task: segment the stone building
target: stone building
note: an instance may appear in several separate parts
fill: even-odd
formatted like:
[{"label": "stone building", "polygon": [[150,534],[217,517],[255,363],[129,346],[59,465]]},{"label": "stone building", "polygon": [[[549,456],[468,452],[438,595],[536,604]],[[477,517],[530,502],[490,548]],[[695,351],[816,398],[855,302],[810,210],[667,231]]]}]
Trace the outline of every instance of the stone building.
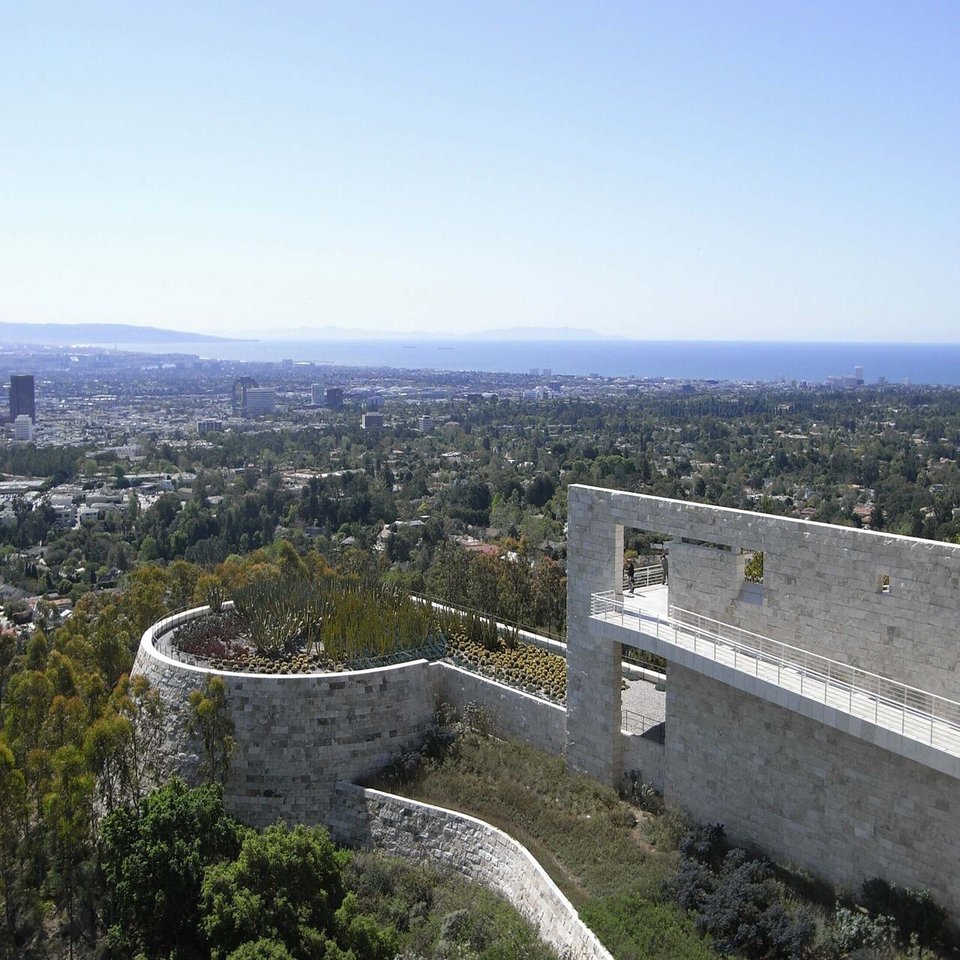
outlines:
[{"label": "stone building", "polygon": [[[928,889],[955,917],[960,915],[960,658],[956,636],[960,615],[960,546],[577,485],[568,487],[568,645],[523,635],[567,657],[567,701],[564,707],[447,663],[419,660],[384,668],[333,674],[284,675],[223,673],[236,729],[237,752],[224,794],[229,809],[249,823],[262,826],[278,819],[324,824],[353,842],[372,825],[373,808],[394,819],[393,800],[360,795],[348,784],[383,766],[392,754],[416,744],[430,724],[438,697],[460,708],[479,703],[489,712],[494,732],[564,756],[569,767],[615,787],[634,772],[701,822],[723,822],[731,839],[853,890],[870,876]],[[189,693],[202,688],[213,671],[171,655],[169,632],[198,610],[157,623],[145,633],[134,670],[149,677],[167,708],[167,753],[172,767],[189,778],[196,773],[200,746],[188,728]],[[627,730],[621,697],[624,647],[641,648],[666,659],[666,714],[642,729]],[[643,530],[669,551],[668,584],[656,564],[631,595],[623,595],[623,533]],[[454,830],[443,812],[431,817],[439,838]],[[465,844],[457,844],[465,863],[479,860]],[[537,880],[544,903],[554,895]]]},{"label": "stone building", "polygon": [[[960,645],[960,546],[583,486],[569,487],[567,766],[615,786],[632,761],[623,756],[619,678],[623,646],[635,646],[667,660],[665,735],[661,768],[655,774],[668,802],[683,807],[700,821],[723,822],[732,839],[853,889],[873,875],[904,885],[927,887],[955,915],[960,913]],[[658,534],[669,540],[669,584],[622,595],[624,530]]]}]

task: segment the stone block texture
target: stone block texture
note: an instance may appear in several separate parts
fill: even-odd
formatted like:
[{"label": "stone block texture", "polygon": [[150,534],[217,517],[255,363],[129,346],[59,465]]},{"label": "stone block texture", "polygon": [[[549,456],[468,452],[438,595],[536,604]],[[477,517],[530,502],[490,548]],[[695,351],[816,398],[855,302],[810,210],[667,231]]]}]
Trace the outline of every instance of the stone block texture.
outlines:
[{"label": "stone block texture", "polygon": [[336,802],[331,826],[334,838],[347,845],[374,848],[394,856],[409,858],[452,870],[502,893],[539,931],[541,937],[561,955],[576,960],[612,960],[611,955],[580,920],[574,908],[526,848],[495,827],[467,815],[343,782],[337,785]]},{"label": "stone block texture", "polygon": [[[393,667],[339,674],[284,676],[220,673],[227,685],[229,707],[235,724],[237,749],[225,787],[225,803],[229,811],[247,824],[260,827],[284,818],[287,822],[326,823],[336,780],[361,778],[381,768],[396,751],[417,745],[434,717],[435,705],[433,678],[424,660]],[[133,672],[145,675],[159,691],[165,708],[166,746],[170,769],[191,781],[196,780],[201,746],[189,736],[189,693],[204,687],[211,671],[178,663],[156,652],[147,632],[140,648]]]},{"label": "stone block texture", "polygon": [[652,737],[655,729],[646,735],[626,732],[621,732],[622,766],[623,773],[638,772],[642,781],[650,785],[659,792],[663,793],[665,785],[665,746]]},{"label": "stone block texture", "polygon": [[498,737],[524,742],[542,751],[559,755],[563,753],[566,727],[566,711],[564,707],[530,695],[524,692],[443,662],[429,666],[435,675],[435,688],[440,698],[450,703],[461,713],[471,704],[482,707],[490,721],[490,731]]},{"label": "stone block texture", "polygon": [[[622,562],[609,554],[624,526],[670,535],[670,603],[951,699],[960,699],[960,643],[956,638],[960,607],[960,546],[623,492],[576,486],[569,488],[570,519],[569,570],[580,581],[571,588],[571,613],[582,618],[592,592],[617,588]],[[759,590],[744,583],[742,550],[764,552],[764,582]],[[683,538],[728,548],[724,550],[683,542]],[[889,577],[889,593],[882,590],[883,577]],[[581,526],[590,532],[581,542]]]},{"label": "stone block texture", "polygon": [[598,491],[594,488],[572,486],[568,488],[567,703],[566,759],[569,767],[611,786],[618,786],[622,765],[620,679],[622,651],[618,644],[595,637],[590,628],[590,597],[593,592],[622,588],[623,523],[618,523],[610,491]]},{"label": "stone block texture", "polygon": [[955,915],[960,915],[960,794],[956,779],[691,670],[671,665],[667,696],[668,729],[664,759],[666,800],[687,810],[699,822],[723,822],[732,842],[760,850],[778,860],[800,865],[855,892],[866,878],[880,876],[897,884],[925,887]]}]

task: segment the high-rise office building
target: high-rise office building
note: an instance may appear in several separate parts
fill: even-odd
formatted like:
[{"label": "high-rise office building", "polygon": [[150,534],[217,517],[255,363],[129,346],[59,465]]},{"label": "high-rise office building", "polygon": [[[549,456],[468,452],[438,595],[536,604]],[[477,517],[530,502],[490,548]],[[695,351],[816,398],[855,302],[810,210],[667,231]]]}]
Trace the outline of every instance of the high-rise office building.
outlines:
[{"label": "high-rise office building", "polygon": [[343,400],[344,392],[342,387],[331,387],[326,390],[325,398],[326,408],[333,410],[340,410],[343,406]]},{"label": "high-rise office building", "polygon": [[34,433],[33,422],[27,414],[19,414],[14,421],[14,440],[20,442],[28,442],[34,440]]},{"label": "high-rise office building", "polygon": [[9,400],[10,418],[11,422],[16,421],[17,417],[24,414],[28,415],[34,424],[36,420],[34,380],[33,375],[11,375],[10,379]]},{"label": "high-rise office building", "polygon": [[223,421],[211,418],[204,418],[197,421],[197,432],[198,436],[204,436],[210,433],[223,432]]},{"label": "high-rise office building", "polygon": [[257,387],[250,387],[246,389],[245,400],[245,417],[254,417],[274,413],[276,404],[276,392],[275,388]]},{"label": "high-rise office building", "polygon": [[254,379],[248,376],[244,376],[236,379],[233,385],[232,394],[232,411],[234,416],[246,417],[248,415],[247,410],[247,393],[249,389],[258,387],[258,382]]}]

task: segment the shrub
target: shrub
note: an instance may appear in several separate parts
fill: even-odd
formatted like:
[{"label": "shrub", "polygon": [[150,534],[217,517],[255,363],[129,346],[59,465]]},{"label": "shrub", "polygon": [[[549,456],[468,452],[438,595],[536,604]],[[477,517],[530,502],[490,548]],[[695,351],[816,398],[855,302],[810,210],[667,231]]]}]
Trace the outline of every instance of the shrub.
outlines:
[{"label": "shrub", "polygon": [[391,755],[383,772],[384,777],[389,785],[397,787],[410,783],[416,778],[422,767],[424,757],[419,749],[411,747],[402,749]]},{"label": "shrub", "polygon": [[621,789],[621,796],[628,802],[646,812],[654,814],[660,814],[664,808],[663,798],[652,785],[643,781],[641,771],[637,770],[626,771],[623,777],[623,783]]},{"label": "shrub", "polygon": [[442,761],[449,753],[458,736],[456,713],[452,705],[445,701],[441,701],[437,704],[433,721],[425,731],[419,745],[401,749],[390,757],[384,772],[387,782],[396,787],[412,782],[420,773],[425,760]]},{"label": "shrub", "polygon": [[775,900],[771,871],[762,861],[748,860],[743,850],[731,850],[725,858],[719,876],[714,878],[713,888],[705,893],[699,906],[696,921],[698,930],[711,935],[720,951],[725,953],[739,950],[750,956],[759,956],[764,953],[765,942],[762,916]]},{"label": "shrub", "polygon": [[765,936],[768,946],[768,955],[773,957],[800,958],[807,954],[816,934],[816,923],[808,910],[800,910],[795,913],[790,913],[782,902],[776,902],[767,909],[762,917],[765,930]]},{"label": "shrub", "polygon": [[716,885],[715,876],[708,866],[696,860],[684,858],[673,878],[667,884],[666,891],[683,909],[700,911],[708,897],[714,892]]},{"label": "shrub", "polygon": [[886,916],[871,917],[865,909],[857,908],[847,908],[837,901],[832,924],[825,939],[825,945],[831,956],[839,958],[858,950],[866,949],[875,953],[892,952],[897,941],[897,927],[892,917]]},{"label": "shrub", "polygon": [[469,701],[464,708],[462,723],[467,730],[484,737],[489,736],[492,730],[492,718],[487,707],[475,701]]},{"label": "shrub", "polygon": [[723,824],[717,823],[698,826],[682,837],[677,848],[684,859],[692,859],[716,869],[721,863],[727,850],[725,832]]},{"label": "shrub", "polygon": [[720,858],[725,842],[723,827],[716,823],[691,831],[681,839],[680,849],[684,858],[676,874],[667,886],[667,891],[681,906],[696,913],[696,929],[711,938],[721,953],[739,952],[748,957],[793,959],[803,957],[807,952],[816,932],[815,923],[805,911],[790,913],[782,902],[781,891],[767,862],[749,858],[743,849],[732,849]]},{"label": "shrub", "polygon": [[936,903],[927,889],[898,887],[879,877],[865,881],[861,890],[864,904],[872,917],[891,917],[896,925],[900,945],[905,946],[914,941],[922,949],[934,948],[942,943],[947,933],[947,914],[943,907]]}]

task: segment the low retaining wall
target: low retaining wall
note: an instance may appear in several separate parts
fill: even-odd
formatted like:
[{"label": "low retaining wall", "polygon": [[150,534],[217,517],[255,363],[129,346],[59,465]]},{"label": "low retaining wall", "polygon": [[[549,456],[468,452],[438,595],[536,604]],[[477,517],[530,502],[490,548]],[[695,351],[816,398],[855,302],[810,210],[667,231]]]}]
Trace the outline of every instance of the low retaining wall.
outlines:
[{"label": "low retaining wall", "polygon": [[526,919],[536,926],[542,939],[570,960],[613,960],[610,954],[581,920],[569,901],[526,848],[500,830],[480,820],[463,814],[341,781],[337,785],[331,833],[338,842],[351,846],[375,848],[393,856],[430,861],[503,893]]},{"label": "low retaining wall", "polygon": [[473,703],[485,709],[490,719],[490,732],[501,738],[519,740],[545,752],[562,755],[565,743],[566,711],[564,707],[447,663],[439,662],[430,665],[435,677],[435,686],[438,696],[452,704],[462,713],[469,703]]},{"label": "low retaining wall", "polygon": [[641,781],[651,786],[659,792],[663,794],[665,779],[664,766],[665,746],[652,734],[658,729],[654,727],[649,732],[638,734],[621,731],[622,753],[622,768],[624,772],[639,771]]}]

